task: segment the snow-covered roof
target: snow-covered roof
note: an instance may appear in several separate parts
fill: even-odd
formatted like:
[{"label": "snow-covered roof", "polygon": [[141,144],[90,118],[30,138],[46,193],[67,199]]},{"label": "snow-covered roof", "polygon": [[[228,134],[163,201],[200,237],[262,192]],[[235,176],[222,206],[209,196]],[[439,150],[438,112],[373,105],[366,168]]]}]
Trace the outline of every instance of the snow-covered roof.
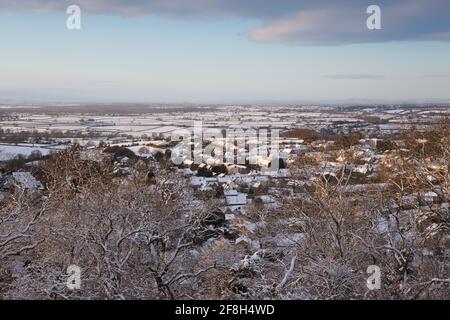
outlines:
[{"label": "snow-covered roof", "polygon": [[227,196],[226,198],[227,204],[231,206],[238,205],[246,205],[247,203],[247,196],[244,194],[238,194],[234,196]]},{"label": "snow-covered roof", "polygon": [[227,196],[237,196],[238,194],[237,190],[233,189],[227,189],[229,190],[224,190],[224,195]]},{"label": "snow-covered roof", "polygon": [[30,190],[43,190],[44,188],[42,184],[42,183],[37,180],[28,172],[15,172],[13,173],[12,174],[13,178],[17,184],[19,184],[22,188]]}]

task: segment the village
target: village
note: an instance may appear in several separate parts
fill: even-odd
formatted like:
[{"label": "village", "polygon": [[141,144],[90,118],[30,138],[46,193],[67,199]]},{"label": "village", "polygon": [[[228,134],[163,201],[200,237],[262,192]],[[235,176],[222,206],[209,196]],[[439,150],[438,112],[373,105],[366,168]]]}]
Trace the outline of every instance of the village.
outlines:
[{"label": "village", "polygon": [[[379,182],[380,167],[395,161],[395,155],[385,150],[380,151],[380,145],[384,145],[383,135],[402,131],[421,123],[423,129],[438,122],[445,114],[450,115],[450,109],[438,108],[424,112],[419,109],[395,107],[352,109],[341,113],[338,108],[324,107],[299,107],[299,111],[293,112],[294,107],[286,107],[273,114],[264,107],[230,107],[218,107],[213,111],[162,113],[155,116],[83,116],[72,115],[53,117],[48,115],[29,113],[12,113],[7,117],[1,117],[0,159],[3,163],[23,159],[24,171],[4,173],[0,177],[0,190],[7,190],[7,186],[14,181],[26,189],[43,190],[43,185],[32,176],[29,169],[39,165],[39,161],[74,144],[79,144],[84,147],[87,154],[100,153],[112,148],[126,149],[127,156],[117,157],[117,171],[131,173],[128,166],[139,159],[155,161],[168,160],[173,152],[179,152],[177,130],[192,135],[192,139],[185,140],[188,150],[175,165],[174,157],[169,161],[181,176],[188,180],[193,189],[203,192],[214,192],[219,189],[225,204],[224,209],[226,220],[233,220],[237,212],[244,215],[247,207],[257,205],[270,208],[278,208],[276,196],[280,194],[290,194],[304,190],[313,190],[315,182],[321,179],[328,181],[337,180],[341,173],[347,173],[351,182],[341,188],[347,192],[366,192],[386,189],[386,182]],[[221,126],[225,123],[233,129],[231,140],[224,137],[216,138],[201,132],[199,140],[194,137],[193,119],[202,120],[204,126],[222,134],[226,127]],[[257,136],[255,128],[277,130],[277,138],[262,141],[251,143]],[[348,135],[359,134],[358,138],[347,145],[337,145],[336,134]],[[366,112],[370,112],[372,117],[386,120],[386,124],[374,124],[361,119]],[[206,155],[199,145],[204,146],[216,144]],[[12,137],[22,139],[14,143],[5,142]],[[225,149],[219,156],[211,156],[220,149]],[[276,144],[276,154],[270,151]],[[268,168],[276,162],[275,170]],[[250,149],[256,148],[256,153]]]}]

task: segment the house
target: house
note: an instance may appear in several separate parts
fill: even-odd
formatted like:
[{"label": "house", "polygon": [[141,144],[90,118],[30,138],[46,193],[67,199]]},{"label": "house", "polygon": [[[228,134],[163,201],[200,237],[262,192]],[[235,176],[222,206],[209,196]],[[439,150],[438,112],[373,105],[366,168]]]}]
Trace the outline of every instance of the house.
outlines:
[{"label": "house", "polygon": [[385,191],[390,189],[390,184],[386,183],[374,183],[372,184],[360,184],[341,186],[337,189],[338,192],[349,193],[361,193]]},{"label": "house", "polygon": [[260,196],[256,196],[254,200],[255,200],[255,204],[265,208],[275,209],[280,207],[280,204],[276,202],[276,200],[272,197],[268,195],[262,195]]},{"label": "house", "polygon": [[234,190],[232,191],[237,191],[235,192],[231,192],[227,193],[230,195],[226,195],[226,202],[228,206],[228,207],[232,212],[234,211],[241,210],[247,203],[247,195],[242,193],[238,193],[236,192],[238,191]]},{"label": "house", "polygon": [[215,184],[216,182],[217,184],[217,178],[213,177],[206,177],[192,176],[191,179],[191,185],[196,186],[210,186]]},{"label": "house", "polygon": [[183,159],[182,166],[185,168],[191,168],[194,163],[194,161],[189,159],[185,159],[184,161]]},{"label": "house", "polygon": [[376,148],[380,142],[383,142],[383,139],[375,138],[370,138],[372,139],[368,139],[367,144],[368,144],[374,148]]},{"label": "house", "polygon": [[227,176],[223,174],[220,174],[217,178],[218,183],[221,184],[227,184],[232,182],[231,177]]},{"label": "house", "polygon": [[372,173],[373,171],[373,167],[368,165],[354,165],[352,168],[352,172],[357,173],[362,175],[366,175]]},{"label": "house", "polygon": [[15,184],[16,184],[22,188],[28,190],[39,191],[43,191],[44,187],[42,183],[34,178],[29,172],[14,172],[13,174],[12,172],[12,177]]},{"label": "house", "polygon": [[238,195],[238,191],[234,189],[226,189],[228,190],[224,190],[224,195],[225,197],[232,196],[236,196]]},{"label": "house", "polygon": [[242,174],[246,174],[248,173],[248,169],[246,166],[242,165],[238,165],[232,164],[233,165],[228,165],[226,166],[228,174],[230,175],[238,173]]}]

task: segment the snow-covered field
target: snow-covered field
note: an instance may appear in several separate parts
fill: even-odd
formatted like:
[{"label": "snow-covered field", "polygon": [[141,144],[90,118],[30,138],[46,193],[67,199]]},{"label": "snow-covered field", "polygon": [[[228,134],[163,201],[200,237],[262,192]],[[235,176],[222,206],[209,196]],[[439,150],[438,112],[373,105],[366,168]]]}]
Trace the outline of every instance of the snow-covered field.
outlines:
[{"label": "snow-covered field", "polygon": [[[201,122],[203,128],[230,129],[243,129],[274,128],[281,132],[294,128],[309,128],[318,132],[324,129],[337,128],[336,133],[344,133],[355,127],[357,130],[382,131],[386,132],[402,130],[419,123],[424,128],[428,125],[438,122],[436,114],[450,114],[450,108],[444,107],[422,108],[404,107],[400,106],[352,108],[348,109],[325,106],[247,106],[220,106],[216,108],[181,111],[172,111],[153,113],[150,108],[148,113],[112,114],[107,113],[103,115],[76,112],[64,114],[50,114],[33,111],[20,113],[10,112],[3,112],[6,116],[0,118],[0,129],[6,132],[36,131],[41,133],[45,132],[60,131],[66,133],[66,138],[53,139],[52,142],[63,142],[78,143],[83,146],[98,146],[101,140],[111,145],[119,143],[131,148],[132,152],[139,153],[140,146],[147,144],[142,140],[153,139],[169,139],[177,129],[192,130],[195,122]],[[44,155],[49,154],[52,149],[61,149],[67,146],[31,145],[0,145],[0,161],[14,158],[19,154],[29,156],[34,150],[38,150]],[[77,139],[69,134],[72,130],[85,135],[86,139]],[[365,118],[369,115],[384,121],[379,124],[373,123]],[[12,107],[7,104],[0,107],[6,110]],[[139,147],[132,147],[139,143]]]},{"label": "snow-covered field", "polygon": [[26,157],[30,156],[34,150],[39,150],[44,157],[54,151],[51,147],[52,146],[44,147],[41,145],[4,145],[0,145],[0,161],[7,161],[13,159],[19,155],[22,155]]}]

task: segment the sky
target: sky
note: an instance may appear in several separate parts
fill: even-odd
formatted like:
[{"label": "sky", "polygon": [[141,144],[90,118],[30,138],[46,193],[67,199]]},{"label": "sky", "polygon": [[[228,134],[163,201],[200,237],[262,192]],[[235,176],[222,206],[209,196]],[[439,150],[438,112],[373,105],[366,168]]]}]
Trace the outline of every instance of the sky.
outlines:
[{"label": "sky", "polygon": [[[230,103],[368,101],[393,102],[450,101],[450,0],[344,0],[336,1],[314,0],[108,0],[0,0],[0,101],[59,102],[125,102]],[[81,30],[68,30],[66,7],[76,3],[81,9]],[[377,4],[381,10],[381,30],[369,30],[366,25],[368,5]]]}]

